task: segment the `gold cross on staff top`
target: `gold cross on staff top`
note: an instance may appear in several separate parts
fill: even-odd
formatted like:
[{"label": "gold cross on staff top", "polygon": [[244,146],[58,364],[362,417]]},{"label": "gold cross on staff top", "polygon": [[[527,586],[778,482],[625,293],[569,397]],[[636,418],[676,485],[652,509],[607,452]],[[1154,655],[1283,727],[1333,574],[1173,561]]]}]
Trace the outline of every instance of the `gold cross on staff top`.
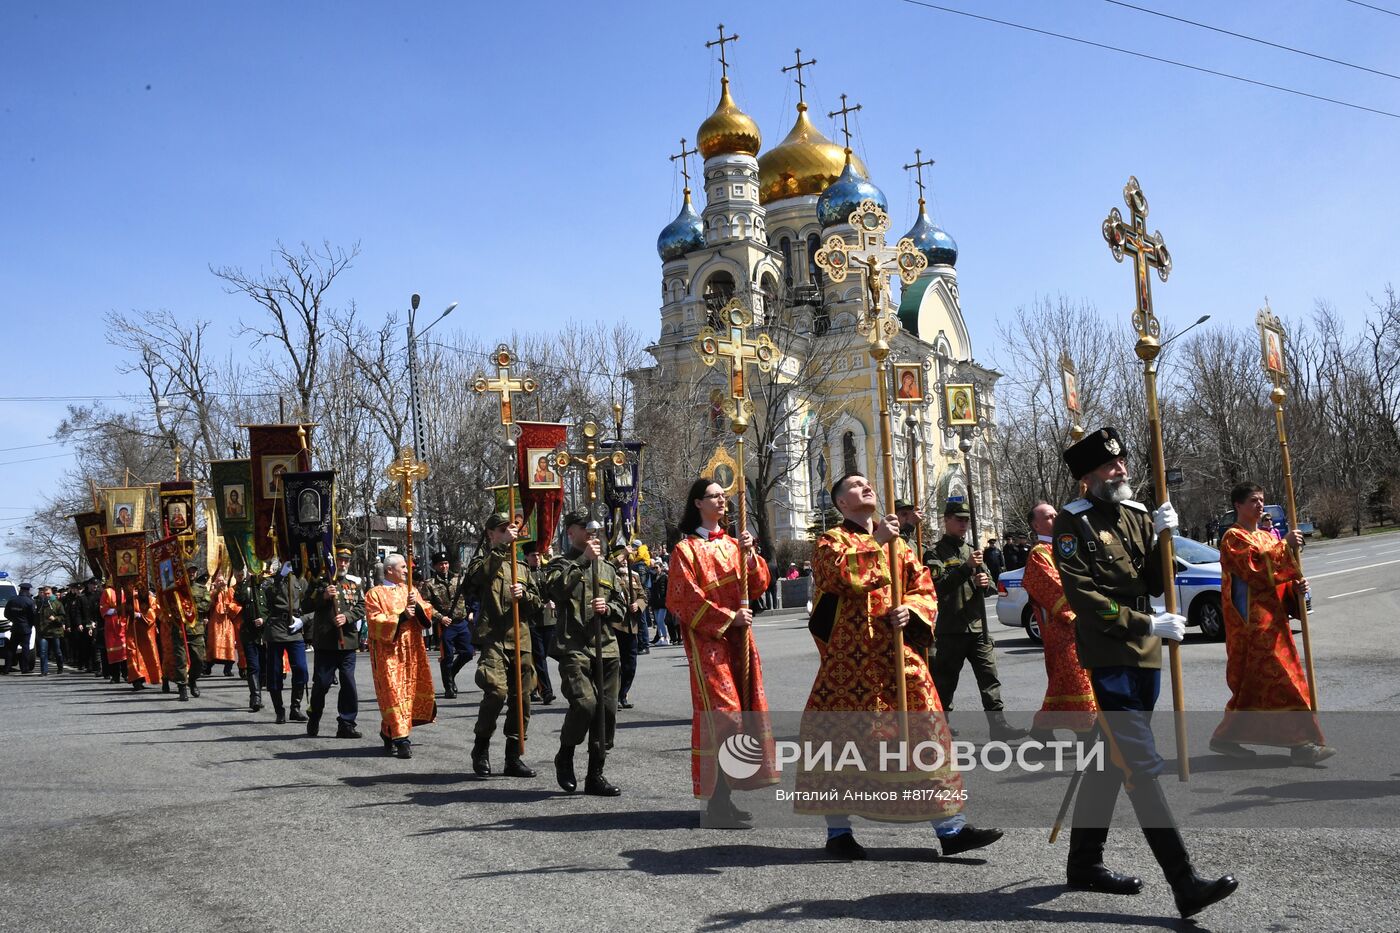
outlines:
[{"label": "gold cross on staff top", "polygon": [[1123,193],[1126,206],[1130,209],[1131,223],[1126,225],[1118,208],[1114,207],[1102,225],[1102,231],[1116,261],[1122,262],[1125,253],[1132,255],[1134,262],[1137,305],[1133,315],[1133,325],[1141,341],[1155,344],[1160,336],[1160,325],[1154,314],[1151,293],[1149,270],[1155,268],[1161,280],[1166,282],[1172,267],[1172,259],[1159,230],[1147,235],[1145,222],[1148,212],[1148,203],[1135,176],[1130,176]]},{"label": "gold cross on staff top", "polygon": [[893,248],[885,244],[884,237],[891,225],[889,216],[873,199],[866,199],[849,215],[848,222],[855,231],[858,245],[851,248],[842,236],[833,234],[815,254],[814,261],[835,284],[844,281],[853,266],[863,275],[866,287],[867,312],[857,329],[870,339],[872,355],[878,362],[889,353],[888,340],[898,332],[900,326],[893,310],[884,300],[890,272],[897,271],[904,285],[912,284],[927,266],[927,259],[910,238],[902,238]]},{"label": "gold cross on staff top", "polygon": [[530,377],[516,378],[511,375],[511,365],[516,361],[508,344],[499,344],[493,356],[499,374],[493,380],[479,374],[474,381],[473,388],[477,393],[494,392],[500,394],[500,409],[501,425],[508,426],[514,424],[512,398],[512,393],[530,394],[536,391],[539,385]]},{"label": "gold cross on staff top", "polygon": [[424,480],[429,474],[429,467],[425,462],[417,460],[412,446],[404,446],[398,456],[385,471],[387,477],[399,484],[401,491],[401,499],[405,515],[411,516],[414,509],[414,502],[412,484]]},{"label": "gold cross on staff top", "polygon": [[580,431],[584,439],[584,449],[582,453],[572,452],[566,449],[558,449],[554,455],[554,464],[560,471],[573,467],[580,467],[584,469],[588,492],[589,515],[591,520],[594,517],[592,507],[597,498],[598,478],[598,466],[610,462],[617,466],[624,466],[628,461],[627,452],[621,448],[614,449],[610,454],[598,455],[597,442],[600,431],[597,421],[590,416],[581,424]]},{"label": "gold cross on staff top", "polygon": [[747,364],[756,364],[762,372],[770,372],[779,356],[777,347],[765,332],[750,341],[746,337],[746,332],[753,324],[753,312],[738,299],[731,299],[716,316],[725,329],[723,333],[711,326],[706,326],[697,335],[695,348],[706,366],[714,367],[722,360],[726,361],[729,372],[729,409],[726,413],[731,420],[734,431],[741,435],[749,424],[749,416],[753,411],[753,404],[747,390],[745,372]]}]

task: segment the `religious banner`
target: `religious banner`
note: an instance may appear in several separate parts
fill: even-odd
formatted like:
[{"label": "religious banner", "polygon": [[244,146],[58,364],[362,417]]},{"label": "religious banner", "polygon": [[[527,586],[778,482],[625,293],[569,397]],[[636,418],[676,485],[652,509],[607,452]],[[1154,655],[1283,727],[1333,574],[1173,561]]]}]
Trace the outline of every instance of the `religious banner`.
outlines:
[{"label": "religious banner", "polygon": [[197,623],[197,611],[186,568],[186,558],[183,541],[177,535],[170,535],[151,543],[148,548],[149,561],[155,572],[155,589],[160,599],[163,620],[179,619],[188,630]]},{"label": "religious banner", "polygon": [[215,517],[232,565],[235,570],[249,569],[253,573],[261,572],[262,564],[253,545],[250,498],[252,491],[250,459],[209,461],[210,485],[215,505]]},{"label": "religious banner", "polygon": [[603,496],[607,511],[605,523],[608,541],[616,545],[628,544],[633,539],[639,509],[640,481],[640,452],[645,445],[636,441],[610,441],[599,445],[605,449],[626,451],[630,455],[624,464],[609,463],[603,467]]},{"label": "religious banner", "polygon": [[524,507],[520,490],[516,487],[514,499],[514,513],[511,515],[510,502],[510,485],[487,487],[494,495],[494,512],[510,514],[520,529],[520,535],[517,541],[517,545],[539,540],[537,532],[538,526],[537,513],[529,511]]},{"label": "religious banner", "polygon": [[105,515],[99,511],[74,514],[74,518],[83,552],[93,575],[97,577],[105,577],[104,563],[105,559],[103,540],[102,536],[105,532]]},{"label": "religious banner", "polygon": [[567,424],[516,421],[521,431],[516,445],[518,461],[516,474],[522,479],[520,495],[524,513],[529,516],[535,540],[552,542],[563,509],[564,493],[562,474],[554,462],[554,451],[567,443]]},{"label": "religious banner", "polygon": [[106,519],[105,524],[108,533],[113,534],[132,531],[145,531],[145,512],[148,488],[142,487],[127,487],[105,488],[101,491],[105,504]]},{"label": "religious banner", "polygon": [[204,519],[206,571],[211,578],[229,563],[227,551],[219,532],[215,501],[214,497],[204,497],[200,501]]},{"label": "religious banner", "polygon": [[193,558],[198,548],[195,523],[195,487],[193,481],[162,481],[158,488],[160,507],[160,519],[157,526],[163,536],[173,536],[179,539],[184,549],[184,557],[187,561]]},{"label": "religious banner", "polygon": [[291,550],[287,542],[286,516],[283,510],[282,477],[288,473],[309,471],[311,467],[309,450],[311,425],[249,425],[250,459],[252,478],[253,544],[256,557],[264,562],[275,557],[285,560],[291,557]]},{"label": "religious banner", "polygon": [[147,585],[146,538],[144,531],[127,531],[107,534],[103,538],[106,555],[106,566],[110,568],[109,582],[122,592],[143,591]]},{"label": "religious banner", "polygon": [[329,577],[333,575],[335,563],[334,471],[287,472],[282,480],[288,547],[298,574],[305,578]]}]

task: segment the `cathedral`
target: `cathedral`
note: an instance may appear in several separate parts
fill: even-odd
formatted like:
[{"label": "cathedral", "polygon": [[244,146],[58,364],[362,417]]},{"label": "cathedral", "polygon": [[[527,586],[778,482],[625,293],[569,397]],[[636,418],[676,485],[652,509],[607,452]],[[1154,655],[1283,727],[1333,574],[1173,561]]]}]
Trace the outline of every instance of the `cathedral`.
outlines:
[{"label": "cathedral", "polygon": [[[780,143],[764,150],[760,129],[733,98],[721,43],[723,74],[718,105],[695,132],[695,150],[704,162],[695,208],[684,140],[680,157],[686,184],[681,212],[661,232],[656,243],[661,263],[660,337],[648,350],[656,362],[648,374],[688,396],[676,401],[702,409],[724,384],[724,375],[703,365],[695,350],[696,335],[732,297],[752,307],[756,322],[778,345],[782,361],[766,379],[791,383],[775,411],[759,407],[757,418],[776,419],[771,452],[784,476],[765,503],[751,502],[750,509],[764,508],[772,543],[806,538],[830,509],[829,485],[845,472],[860,471],[882,486],[877,370],[857,325],[864,312],[865,290],[860,274],[832,283],[815,260],[818,248],[833,234],[855,244],[855,232],[846,219],[865,199],[873,200],[888,214],[889,204],[859,157],[826,137],[813,123],[802,95],[800,54],[795,122]],[[970,456],[980,537],[1001,536],[1003,523],[989,444],[995,420],[995,381],[1000,374],[972,362],[973,350],[960,306],[955,241],[929,218],[922,195],[908,236],[928,261],[926,270],[895,299],[887,288],[884,294],[902,327],[891,340],[891,362],[923,363],[925,393],[892,408],[897,496],[911,500],[916,492],[927,514],[925,540],[935,539],[945,502],[966,497],[966,471],[956,429],[939,429],[944,407],[937,384],[976,382],[983,429],[973,441]],[[703,442],[732,445],[732,435],[715,430]]]}]

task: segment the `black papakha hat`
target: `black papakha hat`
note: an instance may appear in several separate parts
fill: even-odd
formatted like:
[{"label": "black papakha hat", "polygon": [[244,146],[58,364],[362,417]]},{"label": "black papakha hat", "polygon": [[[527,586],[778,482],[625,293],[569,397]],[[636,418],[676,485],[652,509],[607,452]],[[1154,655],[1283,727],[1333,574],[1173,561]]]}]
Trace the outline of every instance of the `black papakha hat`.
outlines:
[{"label": "black papakha hat", "polygon": [[1103,465],[1115,459],[1126,455],[1121,437],[1113,427],[1105,427],[1087,435],[1081,440],[1064,451],[1063,458],[1075,480],[1079,479]]},{"label": "black papakha hat", "polygon": [[430,564],[446,563],[450,563],[450,558],[448,552],[444,551],[439,551],[431,553],[430,557]]}]

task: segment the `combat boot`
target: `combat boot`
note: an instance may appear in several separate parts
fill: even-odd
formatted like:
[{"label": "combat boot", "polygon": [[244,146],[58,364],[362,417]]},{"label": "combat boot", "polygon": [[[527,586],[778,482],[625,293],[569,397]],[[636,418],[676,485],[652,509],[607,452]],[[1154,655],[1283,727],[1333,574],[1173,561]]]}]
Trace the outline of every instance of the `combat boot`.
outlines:
[{"label": "combat boot", "polygon": [[1072,828],[1070,835],[1066,875],[1068,887],[1074,890],[1086,890],[1112,894],[1131,895],[1139,893],[1144,884],[1141,878],[1112,871],[1103,864],[1103,852],[1108,833],[1107,828]]},{"label": "combat boot", "polygon": [[1143,832],[1173,891],[1175,903],[1182,917],[1188,918],[1231,895],[1238,888],[1238,881],[1229,873],[1211,881],[1200,877],[1194,870],[1178,830],[1173,827],[1144,828]]},{"label": "combat boot", "polygon": [[291,709],[289,717],[293,722],[307,722],[307,717],[301,710],[301,705],[305,690],[305,686],[294,686],[292,690]]},{"label": "combat boot", "polygon": [[473,772],[478,776],[484,777],[492,775],[489,757],[490,736],[476,736],[471,753],[471,763]]},{"label": "combat boot", "polygon": [[577,781],[574,766],[574,756],[575,746],[561,744],[560,749],[554,759],[556,779],[561,789],[568,793],[574,793],[577,788]]},{"label": "combat boot", "polygon": [[262,707],[261,692],[257,683],[250,680],[249,689],[249,712],[258,712]]},{"label": "combat boot", "polygon": [[507,776],[523,778],[534,778],[538,773],[524,764],[520,757],[520,743],[518,739],[508,737],[506,741],[505,766],[503,774]]},{"label": "combat boot", "polygon": [[178,689],[178,701],[183,702],[187,702],[189,699],[189,690],[186,684],[182,683],[177,685]]},{"label": "combat boot", "polygon": [[990,711],[986,713],[988,721],[990,738],[992,741],[1009,742],[1024,738],[1030,734],[1028,730],[1015,727],[1008,722],[1001,711]]},{"label": "combat boot", "polygon": [[453,699],[457,697],[458,693],[455,681],[455,673],[447,658],[442,658],[440,661],[440,673],[442,678],[443,686],[444,698],[449,699]]},{"label": "combat boot", "polygon": [[590,795],[611,797],[621,795],[621,790],[609,782],[603,775],[603,768],[605,763],[606,755],[602,748],[596,745],[590,745],[588,764],[585,782],[585,793]]},{"label": "combat boot", "polygon": [[201,694],[197,684],[197,679],[192,677],[189,681],[189,692],[191,697],[198,698],[202,695]]},{"label": "combat boot", "polygon": [[287,720],[286,714],[283,703],[282,691],[269,688],[268,694],[275,713],[275,722],[278,724],[285,724]]},{"label": "combat boot", "polygon": [[308,709],[306,732],[309,737],[317,737],[319,733],[319,726],[322,714],[322,711],[318,709]]}]

